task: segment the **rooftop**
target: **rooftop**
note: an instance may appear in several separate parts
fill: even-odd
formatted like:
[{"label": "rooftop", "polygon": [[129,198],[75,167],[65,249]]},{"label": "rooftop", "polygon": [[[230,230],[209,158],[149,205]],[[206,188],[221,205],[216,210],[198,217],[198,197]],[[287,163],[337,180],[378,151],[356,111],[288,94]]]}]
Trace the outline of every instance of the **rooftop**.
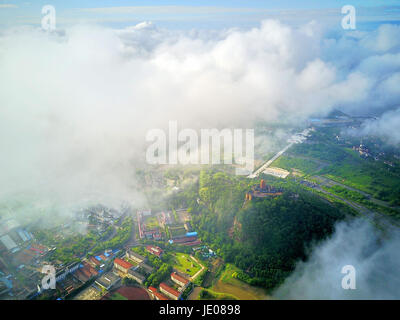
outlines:
[{"label": "rooftop", "polygon": [[128,274],[132,275],[132,276],[141,280],[142,281],[143,281],[147,278],[146,277],[139,273],[131,269],[128,272]]},{"label": "rooftop", "polygon": [[109,272],[105,274],[95,281],[98,283],[98,284],[106,288],[109,288],[121,279],[118,276],[111,272]]},{"label": "rooftop", "polygon": [[176,279],[176,280],[185,284],[185,285],[189,283],[190,281],[187,279],[181,276],[175,272],[173,272],[172,274],[171,272],[171,277],[172,279]]},{"label": "rooftop", "polygon": [[126,269],[130,269],[133,265],[126,261],[119,258],[117,258],[114,260],[114,264],[115,263]]},{"label": "rooftop", "polygon": [[180,297],[181,293],[176,290],[172,288],[166,284],[162,282],[161,284],[160,282],[160,288],[161,288],[173,295],[177,297]]}]

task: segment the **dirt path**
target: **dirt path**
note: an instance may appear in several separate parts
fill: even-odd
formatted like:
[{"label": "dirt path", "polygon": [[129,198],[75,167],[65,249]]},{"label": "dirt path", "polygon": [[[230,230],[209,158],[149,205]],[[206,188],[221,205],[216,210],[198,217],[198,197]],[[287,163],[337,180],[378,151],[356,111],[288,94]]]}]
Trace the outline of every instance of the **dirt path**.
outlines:
[{"label": "dirt path", "polygon": [[197,300],[197,298],[200,292],[203,288],[201,287],[195,287],[191,293],[188,297],[187,300]]},{"label": "dirt path", "polygon": [[200,274],[205,268],[206,267],[202,265],[194,256],[190,255],[190,258],[194,261],[201,266],[201,269],[195,274],[191,277],[191,280],[194,281]]}]

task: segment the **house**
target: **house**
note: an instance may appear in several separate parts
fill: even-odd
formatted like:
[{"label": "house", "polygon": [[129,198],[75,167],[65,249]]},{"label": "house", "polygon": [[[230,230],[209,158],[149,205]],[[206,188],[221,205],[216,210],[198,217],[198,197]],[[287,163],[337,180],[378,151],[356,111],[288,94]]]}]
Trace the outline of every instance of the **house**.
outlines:
[{"label": "house", "polygon": [[121,278],[116,275],[112,272],[108,272],[95,281],[96,284],[105,289],[108,291],[113,288],[117,286],[120,282]]},{"label": "house", "polygon": [[151,274],[154,270],[154,268],[144,263],[142,263],[137,266],[147,274]]},{"label": "house", "polygon": [[163,253],[163,250],[157,246],[152,246],[148,245],[150,246],[146,246],[146,250],[150,253],[157,256],[157,257],[161,257]]},{"label": "house", "polygon": [[89,262],[93,267],[100,266],[102,263],[93,256],[91,256],[89,260]]},{"label": "house", "polygon": [[147,258],[142,256],[131,250],[128,250],[126,253],[127,258],[128,258],[138,263],[141,263],[147,260]]},{"label": "house", "polygon": [[132,279],[136,281],[141,284],[145,281],[146,277],[141,274],[137,272],[132,269],[131,268],[128,272],[128,273],[127,277]]},{"label": "house", "polygon": [[189,280],[181,276],[175,272],[174,272],[172,273],[171,274],[171,280],[178,284],[183,289],[180,291],[184,291],[184,290],[188,285],[190,282]]},{"label": "house", "polygon": [[157,291],[157,289],[151,286],[147,289],[149,290],[151,295],[153,299],[160,300],[170,300],[167,297]]},{"label": "house", "polygon": [[133,265],[126,261],[119,258],[116,258],[114,261],[114,267],[118,270],[126,274],[127,272],[128,274],[129,269],[133,267]]},{"label": "house", "polygon": [[159,285],[161,293],[163,293],[168,297],[174,300],[178,300],[181,296],[181,293],[178,291],[172,288],[163,282]]}]

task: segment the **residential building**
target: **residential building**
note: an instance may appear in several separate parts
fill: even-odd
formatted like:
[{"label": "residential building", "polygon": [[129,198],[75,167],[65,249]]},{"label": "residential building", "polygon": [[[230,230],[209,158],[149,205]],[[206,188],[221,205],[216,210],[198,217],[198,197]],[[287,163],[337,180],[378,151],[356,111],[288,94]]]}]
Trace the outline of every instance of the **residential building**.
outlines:
[{"label": "residential building", "polygon": [[114,261],[114,267],[118,270],[126,274],[127,272],[128,274],[129,269],[133,267],[134,266],[130,263],[126,261],[119,258],[116,258]]},{"label": "residential building", "polygon": [[171,274],[171,280],[178,284],[178,285],[182,287],[182,291],[184,291],[184,290],[190,282],[189,280],[181,276],[175,272],[174,272],[172,273]]},{"label": "residential building", "polygon": [[146,250],[150,253],[156,255],[157,257],[161,257],[163,253],[163,250],[157,246],[152,246],[148,245],[150,246],[146,246]]},{"label": "residential building", "polygon": [[147,289],[149,290],[151,295],[153,299],[158,300],[170,300],[167,297],[157,291],[157,289],[151,286]]},{"label": "residential building", "polygon": [[181,296],[181,293],[178,291],[172,288],[166,284],[162,282],[160,285],[160,289],[161,293],[163,293],[168,297],[174,300],[178,300]]},{"label": "residential building", "polygon": [[145,273],[149,274],[153,272],[154,270],[154,268],[144,263],[140,263],[138,267],[144,271]]},{"label": "residential building", "polygon": [[141,284],[145,281],[146,277],[141,274],[137,272],[132,269],[129,269],[127,277],[128,277],[136,281]]}]

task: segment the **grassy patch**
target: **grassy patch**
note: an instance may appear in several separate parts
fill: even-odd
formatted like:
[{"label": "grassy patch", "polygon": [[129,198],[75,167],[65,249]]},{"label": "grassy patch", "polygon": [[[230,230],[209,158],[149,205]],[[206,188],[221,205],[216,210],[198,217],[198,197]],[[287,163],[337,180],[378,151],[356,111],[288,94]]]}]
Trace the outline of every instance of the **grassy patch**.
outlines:
[{"label": "grassy patch", "polygon": [[200,265],[191,259],[189,255],[184,253],[175,253],[172,255],[174,260],[173,265],[174,268],[178,270],[191,276],[192,276],[201,269]]},{"label": "grassy patch", "polygon": [[154,216],[147,218],[146,221],[146,226],[148,229],[152,229],[157,227],[159,226],[157,218]]},{"label": "grassy patch", "polygon": [[128,300],[128,299],[119,293],[118,292],[116,292],[114,293],[110,296],[111,301],[112,300]]},{"label": "grassy patch", "polygon": [[209,289],[202,289],[199,294],[198,300],[238,300],[238,298],[233,295],[225,293],[219,293]]},{"label": "grassy patch", "polygon": [[311,174],[315,173],[320,165],[317,163],[313,161],[300,158],[298,158],[287,156],[281,156],[281,157],[274,161],[271,165],[272,166],[281,168],[290,171],[293,169],[296,169],[301,171],[307,174]]}]

